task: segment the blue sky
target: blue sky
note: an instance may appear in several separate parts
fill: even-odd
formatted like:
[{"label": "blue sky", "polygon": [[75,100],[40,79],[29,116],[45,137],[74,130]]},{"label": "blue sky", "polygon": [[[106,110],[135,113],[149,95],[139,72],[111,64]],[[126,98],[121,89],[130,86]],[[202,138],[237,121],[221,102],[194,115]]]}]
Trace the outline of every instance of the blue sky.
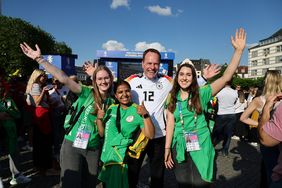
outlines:
[{"label": "blue sky", "polygon": [[[149,47],[154,47],[163,51],[171,51],[175,52],[175,64],[186,58],[193,59],[210,59],[212,63],[222,64],[229,61],[233,51],[230,40],[230,35],[234,34],[236,28],[243,27],[247,33],[247,41],[248,47],[271,35],[282,27],[282,16],[281,12],[282,4],[282,0],[80,0],[82,1],[72,0],[2,0],[2,15],[22,19],[36,26],[38,26],[55,37],[56,41],[64,42],[72,48],[74,54],[78,54],[77,65],[81,65],[86,60],[93,60],[96,56],[96,50],[104,49],[143,50]],[[248,58],[247,50],[245,50],[241,64],[246,66]]]}]

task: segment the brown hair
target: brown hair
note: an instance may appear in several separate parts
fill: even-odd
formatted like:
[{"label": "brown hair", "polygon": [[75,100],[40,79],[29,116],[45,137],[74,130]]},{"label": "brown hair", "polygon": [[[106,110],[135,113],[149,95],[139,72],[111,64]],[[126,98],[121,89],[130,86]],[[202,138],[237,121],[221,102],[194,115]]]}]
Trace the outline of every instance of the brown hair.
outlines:
[{"label": "brown hair", "polygon": [[[112,73],[109,69],[109,68],[103,65],[99,65],[96,69],[93,74],[93,78],[92,82],[93,88],[94,106],[94,110],[93,114],[95,114],[96,115],[98,111],[97,104],[101,109],[102,107],[102,105],[106,96],[102,96],[100,92],[99,91],[96,81],[96,76],[99,71],[104,70],[108,73],[111,81],[111,83],[113,83],[114,78],[113,77]],[[111,95],[112,89],[112,84],[108,90],[109,92],[106,93],[109,95]],[[109,107],[107,106],[104,108],[106,109]]]},{"label": "brown hair", "polygon": [[174,83],[171,91],[170,92],[170,96],[171,96],[170,100],[168,104],[168,110],[172,113],[175,111],[177,99],[176,96],[180,89],[180,86],[178,82],[179,73],[182,67],[186,67],[191,69],[192,71],[192,82],[190,86],[189,87],[189,92],[190,90],[189,96],[191,96],[191,105],[189,105],[189,101],[188,99],[187,106],[191,112],[191,110],[194,110],[198,114],[202,113],[202,110],[200,101],[199,90],[199,86],[197,80],[196,72],[193,66],[185,63],[186,64],[182,64],[179,68],[174,79]]}]

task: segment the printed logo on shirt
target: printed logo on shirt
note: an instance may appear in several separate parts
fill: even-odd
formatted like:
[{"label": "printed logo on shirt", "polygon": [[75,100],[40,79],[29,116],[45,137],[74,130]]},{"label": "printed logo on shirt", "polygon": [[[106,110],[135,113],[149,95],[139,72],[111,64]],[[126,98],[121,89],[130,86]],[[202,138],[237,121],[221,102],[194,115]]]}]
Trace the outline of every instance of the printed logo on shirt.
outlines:
[{"label": "printed logo on shirt", "polygon": [[137,88],[142,89],[142,85],[141,84],[136,87]]},{"label": "printed logo on shirt", "polygon": [[156,85],[157,89],[162,89],[163,87],[162,83],[161,82],[157,82]]},{"label": "printed logo on shirt", "polygon": [[128,116],[126,119],[127,122],[132,122],[134,120],[134,116]]}]

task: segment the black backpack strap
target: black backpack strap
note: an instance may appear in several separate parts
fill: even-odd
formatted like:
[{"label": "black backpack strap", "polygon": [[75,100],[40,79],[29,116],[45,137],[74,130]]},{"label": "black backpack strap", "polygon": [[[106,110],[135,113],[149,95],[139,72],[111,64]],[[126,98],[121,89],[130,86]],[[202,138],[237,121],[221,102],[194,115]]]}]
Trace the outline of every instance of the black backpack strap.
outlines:
[{"label": "black backpack strap", "polygon": [[121,131],[121,126],[120,119],[121,121],[120,108],[120,103],[117,108],[116,117],[116,124],[119,134]]}]

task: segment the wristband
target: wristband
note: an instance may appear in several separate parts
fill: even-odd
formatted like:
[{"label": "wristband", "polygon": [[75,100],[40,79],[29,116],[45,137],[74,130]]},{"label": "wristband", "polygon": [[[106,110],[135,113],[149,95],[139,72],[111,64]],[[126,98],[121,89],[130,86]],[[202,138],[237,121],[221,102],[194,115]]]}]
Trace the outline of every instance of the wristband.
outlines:
[{"label": "wristband", "polygon": [[149,118],[149,114],[147,113],[143,115],[144,120],[145,119]]}]

